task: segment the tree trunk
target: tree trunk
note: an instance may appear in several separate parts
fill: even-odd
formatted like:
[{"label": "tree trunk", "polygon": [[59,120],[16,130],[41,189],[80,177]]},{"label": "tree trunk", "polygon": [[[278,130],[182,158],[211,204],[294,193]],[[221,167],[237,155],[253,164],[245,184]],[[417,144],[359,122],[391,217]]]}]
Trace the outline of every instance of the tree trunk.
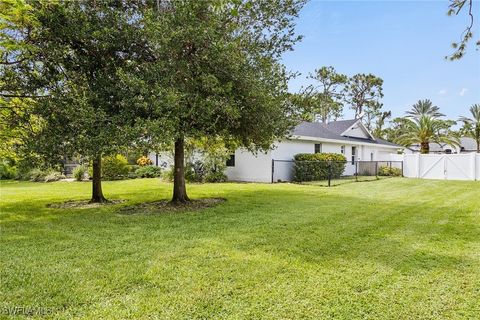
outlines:
[{"label": "tree trunk", "polygon": [[477,153],[480,153],[480,140],[478,140],[476,141],[477,149]]},{"label": "tree trunk", "polygon": [[429,152],[429,142],[422,142],[421,145],[420,153],[423,154],[428,154]]},{"label": "tree trunk", "polygon": [[174,181],[173,192],[172,203],[185,203],[191,200],[187,197],[185,179],[184,168],[184,138],[178,138],[175,142],[174,167]]},{"label": "tree trunk", "polygon": [[101,166],[102,162],[101,155],[99,155],[94,158],[93,163],[93,167],[92,188],[92,197],[90,201],[92,203],[101,203],[109,201],[103,196],[101,181],[102,177],[101,176]]}]

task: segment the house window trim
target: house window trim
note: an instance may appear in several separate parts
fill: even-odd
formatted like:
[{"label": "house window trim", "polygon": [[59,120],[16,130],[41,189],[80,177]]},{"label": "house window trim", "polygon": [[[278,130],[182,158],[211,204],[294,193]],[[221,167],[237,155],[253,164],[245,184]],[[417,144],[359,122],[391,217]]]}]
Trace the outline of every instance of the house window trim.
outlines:
[{"label": "house window trim", "polygon": [[356,160],[356,156],[357,148],[356,146],[352,146],[351,149],[352,154],[351,157],[351,164],[354,165],[355,165]]},{"label": "house window trim", "polygon": [[[322,153],[322,143],[315,143],[314,146],[314,151],[315,155],[317,153]],[[318,147],[318,152],[317,149],[317,145]]]}]

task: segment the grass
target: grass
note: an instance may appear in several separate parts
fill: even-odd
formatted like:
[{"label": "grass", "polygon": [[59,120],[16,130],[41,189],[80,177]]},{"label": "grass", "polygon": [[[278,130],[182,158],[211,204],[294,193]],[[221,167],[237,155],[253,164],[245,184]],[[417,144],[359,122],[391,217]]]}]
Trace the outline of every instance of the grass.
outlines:
[{"label": "grass", "polygon": [[123,215],[117,210],[121,207],[170,197],[171,186],[152,179],[106,182],[103,190],[110,199],[127,199],[124,203],[100,208],[82,209],[58,209],[45,207],[49,203],[88,198],[91,184],[78,182],[36,183],[1,182],[0,243],[0,317],[4,317],[14,307],[48,308],[44,315],[34,314],[32,318],[81,319],[192,319],[218,318],[241,319],[478,319],[480,312],[480,182],[422,180],[393,178],[365,183],[351,183],[330,188],[287,184],[212,184],[187,186],[191,197],[218,197],[228,199],[224,203],[200,211]]},{"label": "grass", "polygon": [[[393,177],[389,176],[362,176],[358,175],[360,176],[343,176],[339,178],[330,180],[330,186],[335,186],[347,183],[358,182],[364,182],[375,181],[383,179],[388,179]],[[302,184],[311,185],[322,186],[326,187],[329,186],[328,183],[328,178],[327,180],[311,181],[306,182],[302,182]]]}]

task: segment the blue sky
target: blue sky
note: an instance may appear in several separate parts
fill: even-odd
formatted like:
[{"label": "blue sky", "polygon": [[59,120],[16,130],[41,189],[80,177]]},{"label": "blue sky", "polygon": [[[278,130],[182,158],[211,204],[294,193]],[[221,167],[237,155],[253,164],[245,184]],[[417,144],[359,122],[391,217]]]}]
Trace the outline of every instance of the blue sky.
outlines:
[{"label": "blue sky", "polygon": [[[430,99],[450,118],[455,120],[461,115],[467,115],[469,107],[475,103],[480,103],[480,51],[475,50],[474,41],[470,42],[467,54],[462,60],[451,62],[443,58],[451,52],[450,44],[459,38],[468,21],[465,15],[452,17],[446,16],[448,1],[331,1],[311,0],[302,10],[297,26],[297,33],[304,35],[304,39],[296,45],[295,50],[284,55],[283,61],[290,70],[299,71],[302,75],[290,83],[290,91],[295,92],[303,85],[309,84],[305,76],[316,68],[333,65],[337,71],[349,75],[357,73],[372,73],[384,79],[384,110],[392,110],[394,116],[401,116],[419,99]],[[474,35],[475,42],[480,34],[480,14],[477,14]],[[480,1],[474,1],[475,11],[480,13]],[[352,112],[345,108],[344,118],[352,117]]]}]

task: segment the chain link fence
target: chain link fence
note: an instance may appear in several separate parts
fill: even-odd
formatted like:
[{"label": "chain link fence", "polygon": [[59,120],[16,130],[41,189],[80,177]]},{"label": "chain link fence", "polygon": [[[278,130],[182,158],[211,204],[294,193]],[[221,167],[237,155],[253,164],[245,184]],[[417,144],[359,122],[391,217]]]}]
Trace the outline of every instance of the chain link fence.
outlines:
[{"label": "chain link fence", "polygon": [[305,161],[283,160],[272,160],[272,183],[281,182],[293,182],[323,186],[333,186],[351,182],[357,182],[377,180],[397,176],[403,176],[403,161]]}]

